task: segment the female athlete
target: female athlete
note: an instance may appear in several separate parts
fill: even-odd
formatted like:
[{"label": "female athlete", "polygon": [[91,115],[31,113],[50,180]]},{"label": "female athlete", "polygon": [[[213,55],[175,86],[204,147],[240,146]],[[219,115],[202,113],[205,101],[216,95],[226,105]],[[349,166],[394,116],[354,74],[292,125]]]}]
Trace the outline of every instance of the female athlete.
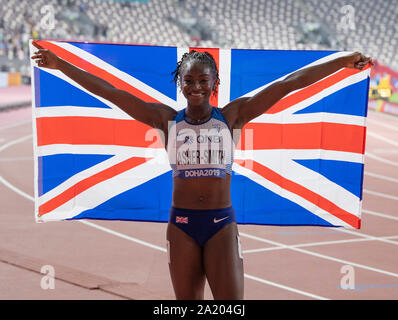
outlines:
[{"label": "female athlete", "polygon": [[[232,101],[222,108],[218,108],[210,106],[210,96],[217,91],[219,80],[217,67],[213,58],[209,53],[192,51],[183,55],[174,72],[174,80],[187,100],[187,107],[179,112],[166,105],[157,103],[147,103],[125,91],[117,89],[107,82],[76,67],[58,57],[50,51],[33,42],[34,46],[38,49],[31,58],[37,62],[39,67],[57,69],[89,91],[113,103],[136,120],[163,131],[173,173],[173,188],[172,203],[167,231],[167,243],[169,259],[169,268],[176,299],[203,299],[206,278],[215,299],[243,299],[244,293],[243,259],[241,254],[238,230],[234,210],[231,204],[230,189],[234,142],[239,138],[231,139],[232,131],[242,129],[245,124],[264,113],[279,100],[292,91],[305,87],[345,67],[362,70],[372,60],[358,52],[321,64],[299,70],[280,81],[275,82],[252,97],[244,97]],[[225,131],[231,136],[226,138]]]}]

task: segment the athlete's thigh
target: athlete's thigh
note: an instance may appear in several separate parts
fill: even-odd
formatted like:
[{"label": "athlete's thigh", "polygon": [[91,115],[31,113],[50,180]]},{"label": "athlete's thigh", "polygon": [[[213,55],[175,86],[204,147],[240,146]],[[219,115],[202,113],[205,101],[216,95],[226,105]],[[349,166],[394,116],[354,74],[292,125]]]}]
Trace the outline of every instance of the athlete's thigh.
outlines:
[{"label": "athlete's thigh", "polygon": [[168,251],[169,257],[169,267],[171,278],[176,296],[177,299],[190,299],[192,300],[203,299],[204,293],[205,277],[202,258],[202,249],[192,238],[173,224],[169,223],[167,230]]},{"label": "athlete's thigh", "polygon": [[227,225],[208,240],[204,248],[204,267],[208,282],[213,294],[214,299],[243,299],[244,288],[243,265],[243,260],[241,255],[237,224],[234,222]]}]

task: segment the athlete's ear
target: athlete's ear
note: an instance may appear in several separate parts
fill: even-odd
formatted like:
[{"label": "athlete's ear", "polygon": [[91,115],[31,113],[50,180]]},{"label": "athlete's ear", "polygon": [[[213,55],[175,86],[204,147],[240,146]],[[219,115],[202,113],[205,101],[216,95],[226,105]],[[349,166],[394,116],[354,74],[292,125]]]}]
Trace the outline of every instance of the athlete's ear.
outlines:
[{"label": "athlete's ear", "polygon": [[219,85],[219,81],[217,78],[216,80],[212,80],[214,81],[212,89],[212,95],[216,96],[217,94],[217,90]]}]

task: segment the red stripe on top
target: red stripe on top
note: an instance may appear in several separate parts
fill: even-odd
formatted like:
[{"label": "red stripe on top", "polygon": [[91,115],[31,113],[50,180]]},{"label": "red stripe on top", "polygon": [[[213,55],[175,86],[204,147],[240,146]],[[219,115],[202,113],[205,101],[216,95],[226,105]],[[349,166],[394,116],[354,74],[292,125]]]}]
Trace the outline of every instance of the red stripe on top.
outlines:
[{"label": "red stripe on top", "polygon": [[39,217],[52,211],[91,187],[126,171],[144,163],[148,160],[144,158],[132,157],[109,168],[97,173],[90,177],[80,181],[63,192],[40,206],[39,207]]},{"label": "red stripe on top", "polygon": [[[320,122],[321,123],[288,124],[252,123],[247,123],[242,131],[239,143],[237,145],[237,149],[246,150],[279,149],[321,149],[359,153],[364,154],[364,144],[366,128],[362,126],[333,123]],[[251,133],[246,130],[253,130]]]},{"label": "red stripe on top", "polygon": [[[251,170],[258,174],[264,178],[284,189],[289,191],[303,198],[345,222],[355,228],[360,229],[360,219],[356,216],[342,209],[327,199],[297,183],[283,177],[272,170],[266,167],[255,161],[248,160],[235,161],[242,166]],[[322,218],[321,214],[319,218]]]},{"label": "red stripe on top", "polygon": [[[207,52],[210,54],[211,54],[215,61],[217,66],[217,70],[219,70],[219,49],[217,48],[204,48],[190,47],[190,51],[194,50],[200,52]],[[218,106],[218,93],[215,95],[211,95],[210,100],[210,105],[214,106]]]},{"label": "red stripe on top", "polygon": [[61,47],[49,42],[45,41],[35,41],[42,47],[51,51],[59,57],[72,64],[108,82],[118,89],[126,91],[135,96],[141,99],[146,102],[159,102],[159,101],[132,86],[126,82],[122,80],[116,76],[102,69],[78,56],[66,50]]},{"label": "red stripe on top", "polygon": [[92,117],[44,117],[36,119],[38,146],[57,144],[98,145],[111,145],[158,148],[164,148],[160,134],[160,131],[136,120],[122,119],[112,119]]},{"label": "red stripe on top", "polygon": [[274,114],[284,110],[298,103],[307,99],[312,96],[333,85],[343,80],[348,77],[363,71],[371,67],[368,66],[361,70],[349,68],[345,68],[327,77],[292,94],[283,98],[266,111],[267,114]]}]

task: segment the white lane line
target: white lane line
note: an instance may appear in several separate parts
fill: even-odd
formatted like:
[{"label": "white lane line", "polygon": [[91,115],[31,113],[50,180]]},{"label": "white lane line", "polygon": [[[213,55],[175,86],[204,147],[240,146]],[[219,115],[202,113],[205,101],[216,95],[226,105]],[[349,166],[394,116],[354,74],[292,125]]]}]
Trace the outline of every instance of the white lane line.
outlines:
[{"label": "white lane line", "polygon": [[[297,247],[299,248],[304,247],[321,246],[323,245],[340,244],[358,242],[377,240],[381,241],[384,240],[393,239],[397,239],[398,237],[398,236],[388,236],[386,237],[375,237],[376,239],[361,238],[353,239],[338,240],[332,241],[314,242],[292,245],[290,246],[293,247]],[[281,250],[286,248],[278,247],[267,247],[263,248],[251,249],[243,250],[243,254],[250,253]],[[398,242],[391,242],[395,245],[398,245]]]},{"label": "white lane line", "polygon": [[22,161],[26,161],[30,160],[33,161],[33,158],[31,157],[0,157],[0,162],[7,162]]},{"label": "white lane line", "polygon": [[392,200],[398,200],[398,197],[396,196],[395,196],[388,194],[378,192],[366,189],[363,189],[363,192],[367,194],[373,195],[384,198]]},{"label": "white lane line", "polygon": [[[314,242],[304,243],[300,244],[290,245],[290,247],[299,247],[297,248],[306,247],[317,246],[348,243],[357,242],[369,241],[376,240],[381,241],[383,240],[394,239],[398,238],[398,236],[388,236],[384,237],[373,237],[374,239],[370,238],[372,237],[366,238],[360,238],[352,239],[338,240],[328,241]],[[243,253],[251,253],[265,251],[271,251],[284,249],[286,248],[280,247],[268,247],[264,248],[252,249],[244,250]],[[391,243],[398,246],[398,242],[391,241],[388,243]]]},{"label": "white lane line", "polygon": [[380,217],[398,221],[398,217],[396,216],[394,216],[382,213],[377,212],[370,210],[362,209],[362,213],[378,216]]},{"label": "white lane line", "polygon": [[168,251],[164,248],[136,238],[120,233],[105,227],[101,226],[98,225],[88,221],[82,220],[77,220],[80,222],[84,224],[97,229],[127,240],[143,245],[163,252],[167,252]]},{"label": "white lane line", "polygon": [[[316,242],[306,243],[300,244],[290,245],[290,247],[300,248],[301,247],[318,246],[335,244],[348,243],[353,242],[370,241],[367,239],[348,239],[344,240],[338,240],[332,241]],[[262,252],[267,251],[272,251],[285,249],[287,248],[281,247],[264,247],[266,248],[261,248],[253,249],[243,250],[243,254],[250,253]]]},{"label": "white lane line", "polygon": [[[108,228],[103,227],[95,224],[91,222],[83,220],[77,220],[77,221],[86,225],[108,233],[126,240],[134,242],[148,247],[162,252],[167,252],[166,249],[142,240],[117,232]],[[315,299],[328,300],[328,299],[317,295],[286,286],[273,282],[254,276],[244,273],[244,277],[266,284],[280,288],[286,290],[310,297]],[[33,197],[20,190],[11,184],[0,175],[0,182],[15,192],[29,200],[34,201]]]},{"label": "white lane line", "polygon": [[398,142],[395,141],[378,134],[375,133],[368,130],[367,131],[367,135],[371,136],[372,137],[383,141],[396,147],[398,147]]},{"label": "white lane line", "polygon": [[393,241],[389,240],[384,237],[378,237],[355,231],[349,230],[347,229],[337,228],[337,231],[344,233],[346,233],[364,238],[368,240],[379,241],[395,245],[398,245],[398,242]]},{"label": "white lane line", "polygon": [[34,197],[33,197],[30,195],[17,188],[10,183],[1,176],[0,177],[0,182],[4,184],[5,186],[9,188],[13,191],[25,198],[34,202]]},{"label": "white lane line", "polygon": [[307,250],[295,247],[290,245],[286,245],[278,242],[255,236],[240,232],[240,235],[251,239],[281,247],[281,248],[288,249],[295,251],[313,256],[324,259],[347,265],[351,265],[355,267],[379,273],[384,274],[398,278],[398,274],[384,270],[357,263],[350,261],[329,256],[322,254],[317,253]]},{"label": "white lane line", "polygon": [[371,177],[380,179],[396,183],[398,183],[398,179],[382,175],[371,172],[365,171],[364,174]]},{"label": "white lane line", "polygon": [[[377,118],[384,118],[392,120],[398,121],[398,119],[396,115],[380,112],[373,110],[369,110],[369,113],[367,114],[373,114],[371,115]],[[367,119],[369,118],[368,116]]]},{"label": "white lane line", "polygon": [[300,290],[296,289],[286,286],[269,281],[265,280],[261,278],[246,274],[245,273],[245,277],[249,279],[253,280],[266,284],[277,287],[283,289],[293,292],[310,297],[315,299],[322,300],[330,300],[330,299],[320,296],[316,295]]},{"label": "white lane line", "polygon": [[368,116],[367,120],[368,122],[375,123],[377,125],[379,125],[386,128],[396,131],[398,131],[398,123],[397,121],[397,126],[390,125],[378,120],[372,119],[371,120]]},{"label": "white lane line", "polygon": [[24,136],[20,138],[13,140],[0,146],[0,152],[4,151],[6,148],[11,147],[11,146],[16,144],[27,140],[31,138],[32,138],[32,134],[30,134],[25,136]]},{"label": "white lane line", "polygon": [[392,155],[398,154],[398,149],[386,148],[375,148],[371,151],[377,154]]},{"label": "white lane line", "polygon": [[398,162],[393,161],[377,156],[372,153],[366,152],[365,155],[365,157],[369,157],[370,158],[381,162],[387,164],[398,167]]},{"label": "white lane line", "polygon": [[0,127],[0,131],[12,128],[26,124],[31,123],[32,121],[32,119],[28,120],[25,121],[19,122],[4,126]]}]

